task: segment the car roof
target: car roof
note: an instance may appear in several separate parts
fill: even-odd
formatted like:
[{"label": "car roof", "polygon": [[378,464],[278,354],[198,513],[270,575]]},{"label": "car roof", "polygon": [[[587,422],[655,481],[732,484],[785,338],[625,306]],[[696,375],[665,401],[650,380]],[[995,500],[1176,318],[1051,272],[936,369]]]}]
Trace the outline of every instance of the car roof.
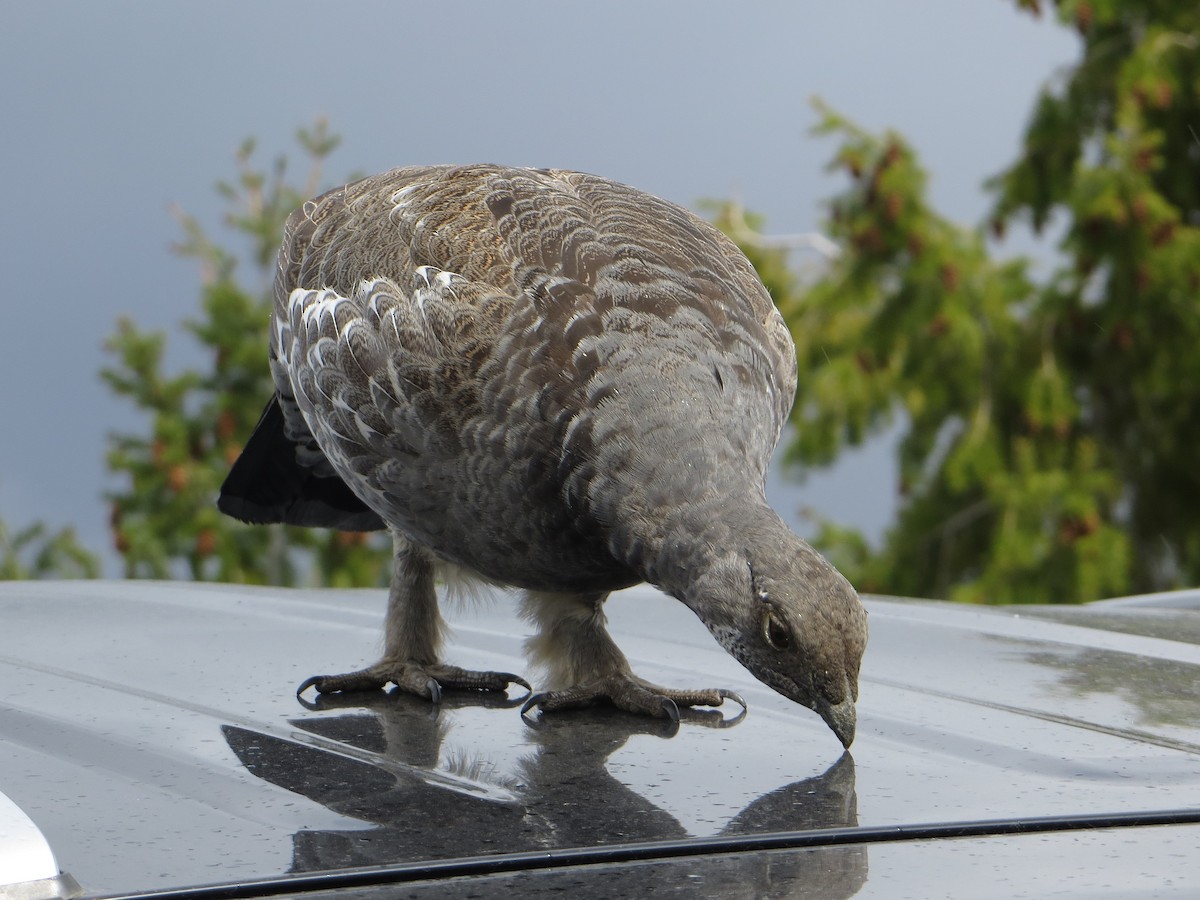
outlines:
[{"label": "car roof", "polygon": [[[1175,594],[1074,607],[984,607],[867,597],[871,637],[862,675],[858,737],[848,755],[818,717],[760,684],[723,652],[686,608],[646,586],[619,592],[606,604],[613,632],[639,675],[667,685],[731,687],[748,700],[749,713],[688,714],[678,726],[601,709],[521,720],[518,691],[507,698],[447,692],[441,706],[384,691],[297,701],[294,688],[307,676],[372,663],[378,652],[386,593],[123,581],[0,583],[0,789],[39,827],[60,866],[91,895],[121,895],[207,885],[276,883],[280,892],[337,888],[333,875],[387,869],[414,883],[447,889],[446,877],[502,880],[535,870],[547,893],[559,890],[582,865],[669,873],[696,872],[696,860],[757,859],[816,878],[801,860],[821,856],[820,871],[846,897],[868,884],[867,843],[874,870],[904,842],[958,836],[936,852],[963,860],[970,841],[1039,833],[1038,847],[1090,844],[1098,861],[1139,840],[1142,869],[1181,846],[1196,847],[1200,806],[1200,594]],[[455,611],[448,660],[473,667],[522,672],[525,630],[512,597],[498,593],[481,606]]]}]

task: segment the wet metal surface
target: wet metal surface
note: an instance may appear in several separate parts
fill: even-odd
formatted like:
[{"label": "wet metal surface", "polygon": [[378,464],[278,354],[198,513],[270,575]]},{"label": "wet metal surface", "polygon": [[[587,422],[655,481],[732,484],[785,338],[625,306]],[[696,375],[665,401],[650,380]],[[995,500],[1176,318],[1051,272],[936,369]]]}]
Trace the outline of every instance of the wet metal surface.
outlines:
[{"label": "wet metal surface", "polygon": [[[295,685],[316,671],[337,671],[375,660],[384,592],[313,592],[138,582],[0,584],[0,680],[0,786],[45,833],[61,865],[91,893],[145,890],[380,864],[686,838],[1200,807],[1200,645],[1135,620],[1161,617],[1162,610],[1123,611],[1127,629],[1102,630],[1080,615],[870,599],[871,637],[862,679],[858,739],[847,756],[821,720],[754,681],[681,605],[646,588],[623,592],[608,603],[614,633],[640,675],[670,686],[724,686],[743,693],[750,713],[734,725],[717,713],[689,715],[676,727],[603,709],[546,717],[532,728],[519,717],[519,691],[506,698],[448,692],[440,708],[396,693],[327,697],[307,707],[294,697]],[[809,852],[738,854],[710,864],[656,863],[673,883],[688,884],[688,873],[750,887],[795,869],[824,896],[865,896],[905,845],[852,845]],[[458,616],[448,659],[467,666],[522,672],[523,627],[509,597]],[[1086,843],[1079,835],[1061,837],[1101,856],[1116,838]],[[949,867],[970,856],[967,840],[948,843]],[[567,883],[560,874],[537,876],[548,893]],[[1002,842],[1043,849],[1049,842],[1028,836]],[[921,848],[922,865],[943,857]],[[1129,842],[1155,829],[1129,830]]]}]

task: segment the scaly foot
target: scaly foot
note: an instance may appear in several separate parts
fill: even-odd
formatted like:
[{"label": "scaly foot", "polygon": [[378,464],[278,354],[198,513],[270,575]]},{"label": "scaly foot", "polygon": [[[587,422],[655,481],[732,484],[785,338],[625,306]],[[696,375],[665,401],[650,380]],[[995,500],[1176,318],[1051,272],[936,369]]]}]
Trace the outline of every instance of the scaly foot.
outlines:
[{"label": "scaly foot", "polygon": [[606,702],[628,712],[679,721],[679,707],[709,706],[713,707],[722,705],[725,699],[732,699],[746,709],[746,703],[737,693],[724,689],[691,690],[666,688],[650,683],[631,674],[612,674],[562,690],[532,694],[521,709],[522,717],[535,708],[547,713],[567,709],[587,707]]},{"label": "scaly foot", "polygon": [[440,702],[443,688],[488,691],[505,691],[512,684],[517,684],[532,692],[530,684],[520,676],[511,673],[469,670],[446,664],[421,664],[413,662],[383,661],[365,669],[340,675],[322,675],[309,677],[297,688],[297,697],[311,686],[319,693],[359,691],[383,689],[390,681],[402,690],[436,703]]}]

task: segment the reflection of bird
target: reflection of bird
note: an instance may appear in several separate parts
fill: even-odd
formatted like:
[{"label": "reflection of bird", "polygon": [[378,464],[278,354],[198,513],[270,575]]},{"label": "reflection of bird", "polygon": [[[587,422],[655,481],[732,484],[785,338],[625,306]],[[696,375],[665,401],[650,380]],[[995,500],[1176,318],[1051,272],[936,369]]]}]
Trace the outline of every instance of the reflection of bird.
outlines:
[{"label": "reflection of bird", "polygon": [[[680,793],[660,790],[677,762],[649,743],[629,738],[672,735],[668,724],[592,711],[571,721],[544,721],[529,733],[526,753],[513,759],[514,735],[453,707],[467,705],[466,697],[447,695],[448,715],[429,715],[415,698],[378,693],[361,697],[319,696],[315,703],[327,714],[289,719],[290,734],[274,734],[234,725],[221,727],[226,741],[250,774],[373,827],[304,827],[294,834],[292,872],[321,871],[333,867],[394,865],[457,856],[483,863],[507,852],[559,856],[609,844],[613,852],[603,873],[606,896],[666,896],[678,894],[680,884],[703,885],[703,896],[837,898],[854,897],[866,881],[868,845],[852,838],[858,824],[853,759],[847,753],[825,771],[754,797],[729,784],[705,794],[701,806],[686,807],[693,822],[687,828],[677,816]],[[480,868],[470,884],[478,896],[529,894],[529,870],[488,875]],[[647,841],[708,846],[710,853],[672,858],[659,843],[657,863],[633,866],[615,864],[618,860],[643,859]],[[568,891],[578,883],[579,869],[552,868],[538,873],[539,886]],[[731,845],[745,835],[770,839],[778,849],[764,852]],[[616,765],[628,774],[631,758],[640,774],[631,780],[612,771],[617,753],[624,759]],[[463,772],[457,763],[464,755],[473,759],[471,771]],[[815,845],[803,832],[822,831]],[[832,831],[852,840],[843,846]]]},{"label": "reflection of bird", "polygon": [[847,746],[853,738],[858,669],[866,638],[865,612],[849,584],[770,510],[763,497],[764,472],[795,392],[795,354],[788,332],[747,259],[715,229],[677,206],[598,177],[562,171],[477,166],[398,169],[342,187],[308,203],[288,219],[275,288],[270,354],[276,393],[222,489],[221,510],[245,520],[365,530],[387,526],[395,539],[395,561],[382,662],[362,671],[307,680],[322,692],[396,685],[436,700],[442,686],[501,690],[520,679],[510,674],[462,670],[439,659],[442,625],[434,590],[435,570],[447,566],[525,590],[525,613],[538,629],[529,646],[536,661],[547,666],[555,689],[529,699],[544,712],[605,700],[640,714],[677,715],[677,705],[719,705],[729,691],[664,689],[635,677],[605,629],[602,605],[609,591],[647,580],[691,607],[722,645],[768,685],[819,712]]}]

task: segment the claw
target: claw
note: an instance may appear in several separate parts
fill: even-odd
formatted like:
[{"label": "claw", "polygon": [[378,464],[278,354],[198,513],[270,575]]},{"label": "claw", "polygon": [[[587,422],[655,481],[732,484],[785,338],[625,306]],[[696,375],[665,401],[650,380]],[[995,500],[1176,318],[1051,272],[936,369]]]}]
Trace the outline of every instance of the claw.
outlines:
[{"label": "claw", "polygon": [[538,706],[546,696],[544,693],[533,694],[531,690],[531,694],[522,707],[520,712],[521,718],[528,718],[527,713]]},{"label": "claw", "polygon": [[663,697],[661,700],[661,708],[666,717],[677,723],[680,721],[680,712],[676,703],[671,698]]},{"label": "claw", "polygon": [[725,689],[718,689],[718,693],[723,699],[730,699],[739,704],[743,708],[735,715],[730,719],[721,718],[719,722],[715,727],[722,728],[732,727],[740,723],[748,714],[748,705],[742,696],[736,692]]},{"label": "claw", "polygon": [[442,699],[442,688],[438,681],[433,678],[429,678],[426,683],[426,687],[430,701],[434,704],[440,704]]},{"label": "claw", "polygon": [[530,683],[520,676],[509,673],[501,673],[502,677],[506,679],[511,684],[516,684],[522,686],[532,697],[533,689]]},{"label": "claw", "polygon": [[748,711],[748,706],[745,700],[736,692],[722,688],[717,691],[718,695],[723,699],[730,699],[739,704],[743,708],[743,713]]},{"label": "claw", "polygon": [[[311,676],[303,681],[296,690],[296,695],[298,698],[309,688],[315,686],[327,676]],[[317,689],[317,694],[321,693],[319,686]]]}]

